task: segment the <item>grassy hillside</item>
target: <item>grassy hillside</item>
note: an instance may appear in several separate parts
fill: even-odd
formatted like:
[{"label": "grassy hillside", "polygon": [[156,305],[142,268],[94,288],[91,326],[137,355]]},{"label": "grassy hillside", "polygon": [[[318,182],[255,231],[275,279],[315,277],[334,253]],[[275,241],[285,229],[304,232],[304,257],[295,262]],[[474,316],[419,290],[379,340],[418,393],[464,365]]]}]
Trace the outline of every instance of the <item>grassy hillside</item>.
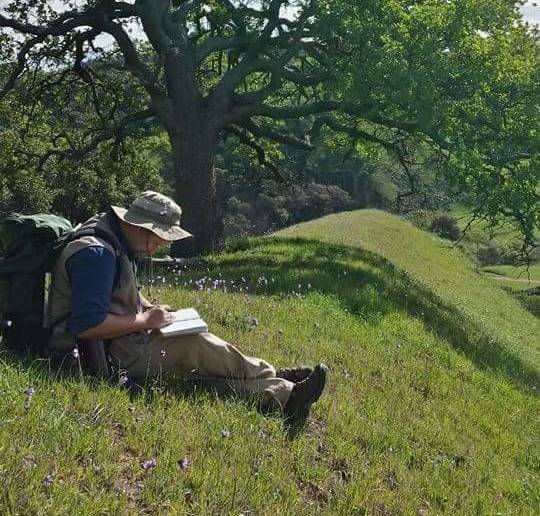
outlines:
[{"label": "grassy hillside", "polygon": [[[415,228],[408,223],[389,214],[374,209],[325,217],[314,222],[293,227],[279,233],[283,236],[309,238],[322,241],[358,247],[381,256],[403,271],[414,281],[418,282],[438,297],[442,304],[460,313],[485,335],[530,365],[540,364],[540,324],[505,293],[493,288],[490,283],[479,275],[472,264],[449,242]],[[487,344],[486,353],[493,346]]]},{"label": "grassy hillside", "polygon": [[[125,391],[90,379],[56,375],[42,360],[27,364],[15,363],[6,352],[0,366],[0,507],[3,514],[337,514],[535,514],[540,503],[538,430],[539,322],[502,291],[494,287],[443,242],[390,215],[371,210],[331,216],[287,230],[272,237],[240,242],[229,253],[207,259],[195,268],[156,278],[149,293],[175,306],[196,306],[216,333],[238,344],[246,352],[264,357],[279,365],[324,361],[331,369],[327,393],[317,405],[303,434],[289,436],[278,418],[259,415],[252,405],[232,398],[223,400],[188,386],[165,390],[165,379],[147,388],[143,395],[131,399]],[[143,468],[143,462],[153,458],[156,466]],[[36,389],[28,404],[27,387]]]}]

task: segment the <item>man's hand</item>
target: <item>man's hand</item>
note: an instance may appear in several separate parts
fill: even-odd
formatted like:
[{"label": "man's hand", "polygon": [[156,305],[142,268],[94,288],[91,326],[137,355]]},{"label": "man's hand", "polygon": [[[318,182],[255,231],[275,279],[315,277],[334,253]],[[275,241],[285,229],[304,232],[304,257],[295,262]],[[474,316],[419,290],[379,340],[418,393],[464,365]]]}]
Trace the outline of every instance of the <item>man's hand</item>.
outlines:
[{"label": "man's hand", "polygon": [[146,329],[158,329],[171,323],[174,321],[174,317],[172,313],[168,312],[163,306],[156,306],[144,312],[145,323]]}]

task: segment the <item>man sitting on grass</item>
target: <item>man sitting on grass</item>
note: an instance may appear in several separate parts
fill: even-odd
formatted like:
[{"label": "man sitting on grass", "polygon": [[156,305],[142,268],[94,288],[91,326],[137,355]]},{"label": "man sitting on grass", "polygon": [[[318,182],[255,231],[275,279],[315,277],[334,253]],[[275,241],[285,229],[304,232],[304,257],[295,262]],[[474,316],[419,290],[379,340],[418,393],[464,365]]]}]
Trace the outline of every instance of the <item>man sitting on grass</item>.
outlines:
[{"label": "man sitting on grass", "polygon": [[277,370],[263,359],[246,356],[233,345],[210,333],[204,333],[165,338],[156,330],[172,322],[172,314],[160,306],[153,306],[140,296],[136,280],[136,256],[140,254],[152,254],[166,243],[192,236],[180,226],[181,209],[173,200],[159,193],[148,191],[141,194],[128,209],[112,206],[108,213],[96,215],[85,223],[80,230],[95,228],[95,236],[82,236],[70,242],[62,252],[54,269],[51,302],[52,337],[48,347],[57,351],[70,351],[76,347],[76,339],[108,340],[107,351],[113,363],[135,381],[142,382],[163,373],[170,373],[174,375],[222,380],[235,392],[244,395],[255,396],[264,410],[281,410],[286,421],[294,425],[307,417],[312,403],[318,400],[325,386],[327,368],[322,365]]}]

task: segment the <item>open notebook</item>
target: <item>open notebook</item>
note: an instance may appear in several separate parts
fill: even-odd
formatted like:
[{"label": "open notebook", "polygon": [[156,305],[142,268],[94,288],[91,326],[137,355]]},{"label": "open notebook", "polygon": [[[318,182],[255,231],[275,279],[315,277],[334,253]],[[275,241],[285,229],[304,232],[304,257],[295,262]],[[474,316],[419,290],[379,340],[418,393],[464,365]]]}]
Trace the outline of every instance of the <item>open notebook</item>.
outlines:
[{"label": "open notebook", "polygon": [[201,319],[199,313],[193,308],[179,310],[174,313],[175,321],[168,325],[163,327],[159,330],[164,337],[170,337],[182,335],[196,334],[204,332],[208,332],[208,327],[205,321]]}]

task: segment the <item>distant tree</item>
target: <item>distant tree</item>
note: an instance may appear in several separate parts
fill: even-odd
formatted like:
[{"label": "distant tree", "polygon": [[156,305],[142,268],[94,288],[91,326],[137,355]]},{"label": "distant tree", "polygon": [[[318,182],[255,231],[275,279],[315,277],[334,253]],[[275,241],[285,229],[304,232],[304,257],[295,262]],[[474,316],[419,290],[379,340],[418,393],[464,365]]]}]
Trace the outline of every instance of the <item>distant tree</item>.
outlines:
[{"label": "distant tree", "polygon": [[[161,124],[169,137],[174,168],[176,199],[185,207],[184,225],[196,235],[192,251],[212,249],[220,237],[221,224],[216,202],[214,164],[216,141],[226,133],[255,150],[258,160],[279,176],[265,152],[275,142],[307,150],[334,133],[346,134],[352,145],[385,148],[407,172],[415,158],[410,154],[418,142],[429,144],[439,153],[456,188],[467,191],[477,214],[492,217],[502,214],[516,219],[529,245],[537,219],[539,59],[535,36],[520,22],[519,1],[431,0],[138,0],[134,2],[107,0],[66,1],[62,10],[46,0],[11,0],[0,17],[3,59],[14,63],[0,94],[6,95],[21,78],[37,102],[50,91],[68,91],[75,78],[85,85],[96,112],[93,124],[77,128],[79,137],[52,138],[50,147],[39,160],[79,158],[108,140],[121,138],[142,122]],[[304,119],[308,129],[301,139],[284,131],[282,120]],[[148,41],[138,43],[127,25],[129,21],[138,22]],[[99,49],[95,39],[104,33],[113,38],[114,46]]]}]

